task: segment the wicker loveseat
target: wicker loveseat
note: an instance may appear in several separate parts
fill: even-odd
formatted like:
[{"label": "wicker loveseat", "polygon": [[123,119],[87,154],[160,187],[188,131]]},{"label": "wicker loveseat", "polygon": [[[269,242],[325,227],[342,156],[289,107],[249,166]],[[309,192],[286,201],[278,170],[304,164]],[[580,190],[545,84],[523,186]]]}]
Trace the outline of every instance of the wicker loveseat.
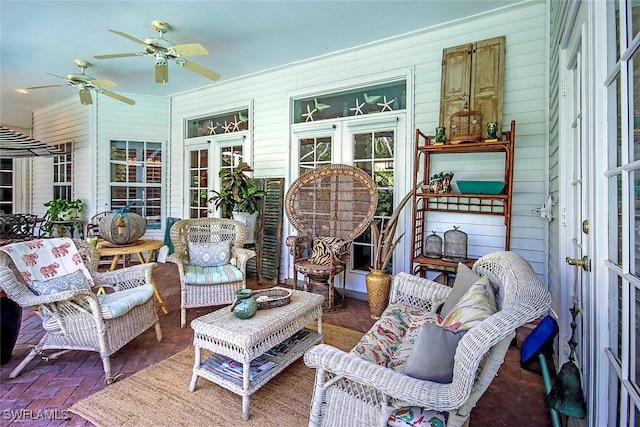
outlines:
[{"label": "wicker loveseat", "polygon": [[[403,273],[395,276],[391,293],[391,303],[380,318],[352,351],[347,353],[323,343],[311,349],[304,356],[305,364],[317,370],[309,426],[372,426],[405,425],[397,422],[400,413],[421,412],[428,417],[435,415],[449,426],[461,426],[467,422],[471,411],[498,371],[518,327],[539,317],[550,309],[550,295],[529,264],[520,256],[512,252],[503,251],[484,256],[473,265],[473,272],[484,280],[494,290],[496,311],[465,332],[453,348],[452,375],[450,382],[424,380],[406,374],[416,337],[421,325],[416,325],[417,319],[424,324],[429,320],[438,319],[436,310],[452,291],[450,287],[422,278]],[[384,355],[374,359],[365,349],[370,342],[385,343]],[[399,332],[388,325],[400,323],[404,329]],[[436,343],[426,353],[436,348]],[[385,359],[387,353],[392,359]]]}]

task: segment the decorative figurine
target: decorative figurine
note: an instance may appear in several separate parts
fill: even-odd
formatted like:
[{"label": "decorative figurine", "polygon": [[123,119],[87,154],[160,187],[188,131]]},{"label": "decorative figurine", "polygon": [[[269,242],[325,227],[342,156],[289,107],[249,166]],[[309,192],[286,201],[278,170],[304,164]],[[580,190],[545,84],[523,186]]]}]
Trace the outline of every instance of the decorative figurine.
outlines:
[{"label": "decorative figurine", "polygon": [[445,144],[446,140],[445,133],[445,127],[436,127],[435,130],[435,140],[433,144],[434,145],[441,145]]},{"label": "decorative figurine", "polygon": [[498,139],[498,123],[496,122],[491,122],[487,123],[487,137],[486,141],[497,141]]}]

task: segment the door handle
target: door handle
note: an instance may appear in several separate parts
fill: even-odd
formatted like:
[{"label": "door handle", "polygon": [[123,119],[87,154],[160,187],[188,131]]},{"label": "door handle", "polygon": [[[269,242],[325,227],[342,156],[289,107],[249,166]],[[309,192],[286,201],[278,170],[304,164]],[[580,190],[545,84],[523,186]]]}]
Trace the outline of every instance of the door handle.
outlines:
[{"label": "door handle", "polygon": [[588,272],[591,271],[591,263],[589,258],[586,255],[579,259],[568,257],[566,257],[566,262],[570,265],[578,266],[583,268],[583,270]]}]

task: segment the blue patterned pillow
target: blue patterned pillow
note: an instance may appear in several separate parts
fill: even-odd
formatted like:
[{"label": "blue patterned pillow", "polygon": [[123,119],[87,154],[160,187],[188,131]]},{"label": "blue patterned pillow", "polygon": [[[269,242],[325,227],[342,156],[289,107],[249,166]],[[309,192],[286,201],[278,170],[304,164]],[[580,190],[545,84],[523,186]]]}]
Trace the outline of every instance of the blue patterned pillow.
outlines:
[{"label": "blue patterned pillow", "polygon": [[63,291],[74,290],[92,290],[82,270],[78,270],[73,273],[67,275],[54,277],[48,280],[33,280],[29,285],[36,295],[49,295]]},{"label": "blue patterned pillow", "polygon": [[230,248],[231,242],[229,241],[223,241],[219,242],[188,242],[188,248],[190,261],[192,265],[203,267],[216,267],[229,264],[231,256]]}]

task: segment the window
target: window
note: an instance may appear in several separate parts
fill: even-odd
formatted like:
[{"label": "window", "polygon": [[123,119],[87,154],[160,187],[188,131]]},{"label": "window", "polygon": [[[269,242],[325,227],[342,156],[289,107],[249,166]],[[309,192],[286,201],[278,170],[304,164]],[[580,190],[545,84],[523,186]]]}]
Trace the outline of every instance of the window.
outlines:
[{"label": "window", "polygon": [[129,205],[132,212],[136,212],[147,219],[147,229],[161,229],[162,187],[161,183],[162,175],[162,146],[161,142],[137,141],[120,141],[111,141],[110,169],[111,193],[111,209],[117,209]]},{"label": "window", "polygon": [[53,199],[59,199],[72,200],[72,175],[72,143],[65,143],[58,146],[65,154],[57,155],[53,158]]},{"label": "window", "polygon": [[6,214],[13,213],[13,174],[14,176],[13,167],[13,159],[4,158],[0,160],[0,212]]}]

